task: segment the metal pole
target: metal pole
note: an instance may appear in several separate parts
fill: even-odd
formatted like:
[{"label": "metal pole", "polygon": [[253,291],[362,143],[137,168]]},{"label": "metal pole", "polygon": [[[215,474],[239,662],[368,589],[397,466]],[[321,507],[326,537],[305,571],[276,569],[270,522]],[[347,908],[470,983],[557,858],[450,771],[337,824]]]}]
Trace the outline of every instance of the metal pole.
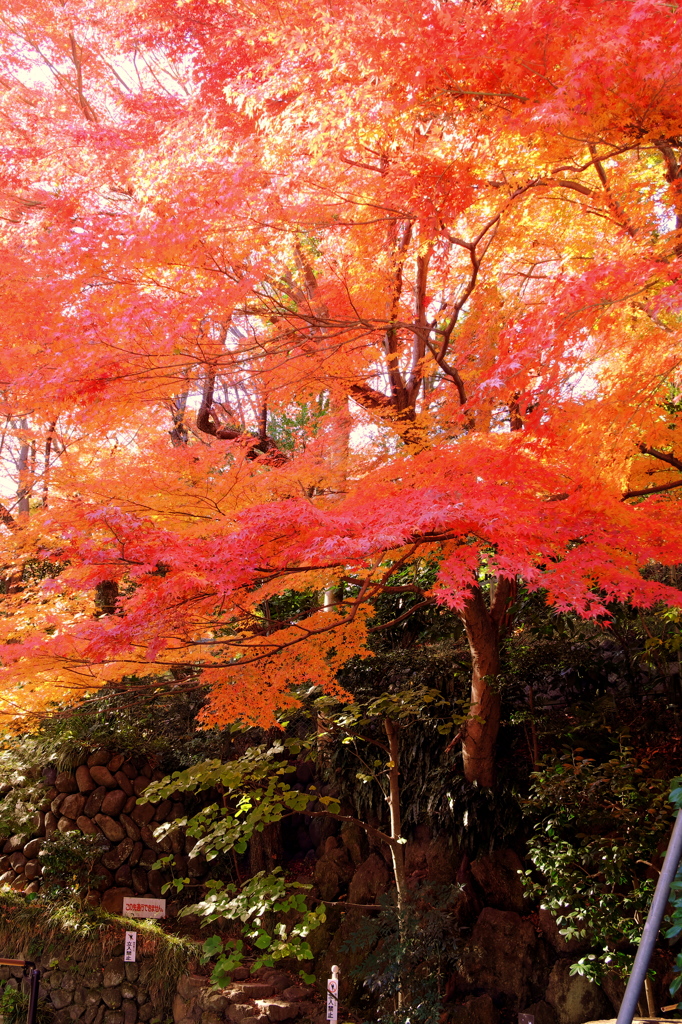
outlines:
[{"label": "metal pole", "polygon": [[642,935],[617,1019],[617,1024],[631,1024],[646,977],[651,957],[658,935],[670,893],[670,887],[675,877],[678,866],[682,857],[682,815],[678,812]]},{"label": "metal pole", "polygon": [[27,1019],[27,1024],[35,1024],[36,1020],[39,989],[40,971],[37,967],[33,967],[30,973],[30,986],[29,1001]]},{"label": "metal pole", "polygon": [[39,991],[39,984],[41,973],[32,961],[10,958],[0,958],[0,966],[21,967],[26,975],[27,968],[31,968],[29,977],[30,977],[29,999],[27,1019],[27,1024],[36,1024],[37,1006]]}]

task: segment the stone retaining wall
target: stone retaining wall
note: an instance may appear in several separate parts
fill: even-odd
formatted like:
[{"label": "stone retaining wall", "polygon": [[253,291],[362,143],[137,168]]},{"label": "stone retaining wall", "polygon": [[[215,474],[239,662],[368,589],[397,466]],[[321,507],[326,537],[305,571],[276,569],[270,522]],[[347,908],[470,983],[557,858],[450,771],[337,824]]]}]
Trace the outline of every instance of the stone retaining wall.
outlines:
[{"label": "stone retaining wall", "polygon": [[[158,1024],[164,1017],[164,1006],[154,1002],[148,986],[149,977],[152,967],[152,958],[143,958],[137,963],[124,963],[121,956],[115,956],[103,964],[94,959],[77,960],[65,957],[36,964],[41,970],[40,998],[48,1001],[54,1009],[56,1024],[66,1024],[71,1021],[81,1021],[85,1024]],[[16,989],[26,985],[21,968],[0,967],[0,983]]]},{"label": "stone retaining wall", "polygon": [[188,858],[195,841],[177,832],[157,843],[152,832],[162,823],[185,816],[185,805],[179,800],[166,800],[157,805],[137,803],[150,781],[164,777],[147,763],[99,749],[71,772],[48,770],[45,779],[48,787],[45,799],[34,817],[34,826],[30,834],[11,836],[0,849],[0,883],[25,892],[36,892],[40,890],[42,870],[40,855],[44,840],[58,831],[62,833],[77,831],[87,835],[101,834],[106,850],[92,872],[90,904],[100,903],[109,911],[120,912],[124,895],[149,895],[159,897],[167,876],[152,867],[163,854],[173,854],[176,871],[195,880],[203,877],[207,866],[203,857]]}]

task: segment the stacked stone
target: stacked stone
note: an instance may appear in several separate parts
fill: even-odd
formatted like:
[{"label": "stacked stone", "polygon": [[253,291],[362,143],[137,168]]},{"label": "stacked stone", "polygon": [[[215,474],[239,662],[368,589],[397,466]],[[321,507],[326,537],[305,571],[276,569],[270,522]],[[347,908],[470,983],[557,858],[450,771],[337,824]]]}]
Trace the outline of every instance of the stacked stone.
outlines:
[{"label": "stacked stone", "polygon": [[315,990],[295,983],[286,972],[272,968],[263,968],[253,976],[243,969],[236,970],[233,977],[242,979],[223,989],[217,989],[212,986],[209,978],[196,975],[186,975],[180,978],[173,1006],[173,1024],[254,1024],[272,1024],[276,1022],[293,1021],[302,1016],[309,1019],[321,1010]]},{"label": "stacked stone", "polygon": [[[85,1024],[144,1024],[161,1018],[160,1009],[151,1001],[147,985],[152,962],[147,958],[135,963],[125,963],[119,956],[104,965],[95,960],[76,961],[64,958],[60,959],[56,968],[44,970],[41,977],[40,998],[48,1000],[54,1009],[57,1024],[80,1020]],[[21,968],[0,968],[0,982],[5,982],[10,987],[18,988],[21,983]]]},{"label": "stacked stone", "polygon": [[163,855],[173,853],[176,871],[197,879],[203,876],[206,867],[204,857],[187,858],[195,842],[177,831],[158,842],[153,833],[157,825],[185,816],[185,806],[178,800],[165,800],[159,804],[138,804],[138,799],[151,781],[163,777],[146,763],[140,766],[121,754],[113,755],[107,750],[98,750],[72,772],[47,772],[46,780],[50,785],[43,804],[35,816],[33,835],[13,835],[4,844],[0,858],[0,883],[25,892],[38,892],[42,870],[39,856],[45,838],[57,831],[64,833],[76,831],[89,835],[102,834],[107,849],[93,870],[91,903],[101,902],[105,909],[120,913],[123,896],[149,894],[159,897],[167,877],[151,866]]}]

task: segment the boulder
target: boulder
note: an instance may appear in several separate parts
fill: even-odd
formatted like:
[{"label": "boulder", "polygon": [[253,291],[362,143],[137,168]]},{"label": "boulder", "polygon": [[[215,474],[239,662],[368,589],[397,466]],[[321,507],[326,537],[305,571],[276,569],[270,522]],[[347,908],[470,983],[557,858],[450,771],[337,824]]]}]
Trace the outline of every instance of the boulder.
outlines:
[{"label": "boulder", "polygon": [[470,866],[471,873],[483,892],[486,904],[501,910],[523,912],[526,902],[521,878],[522,864],[516,853],[508,849],[499,849],[488,855],[480,857],[473,861]]},{"label": "boulder", "polygon": [[81,765],[76,770],[75,776],[78,789],[83,794],[88,794],[95,790],[96,784],[93,779],[87,765]]},{"label": "boulder", "polygon": [[423,824],[415,828],[414,837],[405,844],[405,871],[408,877],[415,879],[427,878],[433,882],[447,884],[456,881],[456,873],[459,857],[454,856],[451,844],[442,838],[432,839],[427,825]]},{"label": "boulder", "polygon": [[9,856],[10,867],[16,872],[22,872],[27,862],[27,859],[23,852],[18,851]]},{"label": "boulder", "polygon": [[133,791],[136,796],[140,796],[147,787],[149,785],[150,779],[144,776],[145,775],[141,775],[136,777],[133,781]]},{"label": "boulder", "polygon": [[339,845],[335,837],[329,837],[326,841],[324,854],[315,864],[314,880],[323,900],[334,900],[343,884],[350,882],[355,872],[354,866],[345,847]]},{"label": "boulder", "polygon": [[127,800],[127,794],[121,789],[113,789],[106,793],[103,799],[101,809],[101,813],[111,816],[118,816],[121,812]]},{"label": "boulder", "polygon": [[239,1024],[243,1021],[260,1016],[261,1010],[251,1004],[231,1004],[227,1012],[227,1018],[235,1024]]},{"label": "boulder", "polygon": [[122,1004],[122,995],[120,986],[112,987],[104,987],[101,991],[101,996],[102,1000],[109,1009],[119,1009]]},{"label": "boulder", "polygon": [[125,887],[119,887],[106,890],[102,897],[101,905],[103,909],[111,913],[118,914],[122,913],[124,896],[134,896],[132,889]]},{"label": "boulder", "polygon": [[515,1012],[529,1001],[531,980],[535,974],[537,946],[535,931],[530,921],[522,919],[517,913],[485,907],[479,916],[473,929],[465,957],[465,964],[475,989],[488,993],[494,998],[500,998]]},{"label": "boulder", "polygon": [[[172,1009],[174,1024],[193,1024],[200,1020],[202,1009],[201,1000],[210,983],[206,977],[195,975],[183,975],[179,978],[176,994],[174,998]],[[140,1020],[150,1019],[140,1012]]]},{"label": "boulder", "polygon": [[127,837],[102,856],[102,863],[111,871],[116,871],[126,860],[133,848],[133,841]]},{"label": "boulder", "polygon": [[162,889],[166,880],[161,871],[155,870],[150,870],[148,873],[148,886],[150,891],[155,897],[160,898],[162,895]]},{"label": "boulder", "polygon": [[57,1010],[63,1009],[71,1004],[73,1000],[73,993],[62,989],[51,990],[50,999],[54,1008]]},{"label": "boulder", "polygon": [[376,853],[371,853],[367,859],[357,868],[350,882],[348,894],[348,903],[359,904],[375,904],[379,896],[383,895],[388,890],[391,879],[389,870],[384,860]]},{"label": "boulder", "polygon": [[125,772],[121,770],[119,770],[114,773],[114,777],[118,786],[126,795],[128,797],[133,795],[133,789],[131,781]]},{"label": "boulder", "polygon": [[122,864],[115,872],[115,882],[117,886],[133,887],[137,891],[136,887],[133,885],[132,872],[130,866],[127,864]]},{"label": "boulder", "polygon": [[100,892],[104,892],[107,889],[113,887],[113,874],[101,862],[94,865],[89,877],[89,885]]},{"label": "boulder", "polygon": [[111,753],[103,748],[100,748],[88,757],[87,763],[87,767],[107,765],[111,757]]},{"label": "boulder", "polygon": [[59,818],[57,825],[57,829],[62,833],[67,833],[73,831],[80,831],[74,819],[64,816]]},{"label": "boulder", "polygon": [[200,878],[205,874],[207,867],[207,862],[205,856],[202,854],[188,856],[187,865],[187,871],[190,877],[195,878]]},{"label": "boulder", "polygon": [[74,820],[83,814],[83,810],[86,802],[86,797],[80,793],[73,793],[66,796],[61,804],[60,813],[65,816]]},{"label": "boulder", "polygon": [[526,1014],[533,1016],[535,1020],[535,1024],[557,1024],[557,1018],[556,1013],[552,1006],[544,1000],[541,1000],[532,1004],[523,1011]]},{"label": "boulder", "polygon": [[[280,993],[290,986],[291,982],[290,976],[284,971],[276,969],[265,970],[262,976],[262,980],[272,988],[275,993]],[[232,975],[236,978],[236,973]]]},{"label": "boulder", "polygon": [[342,917],[339,908],[329,908],[327,922],[310,934],[309,939],[315,941],[315,972],[318,977],[324,979],[330,977],[332,965],[338,965],[340,972],[340,1000],[346,1002],[352,998],[360,982],[355,976],[354,971],[367,957],[368,949],[356,941],[356,934],[364,912],[348,910]]},{"label": "boulder", "polygon": [[490,996],[485,994],[468,1000],[464,1003],[450,1007],[447,1020],[455,1024],[498,1024],[499,1014]]},{"label": "boulder", "polygon": [[139,865],[146,869],[151,868],[158,858],[155,852],[147,848],[143,848],[139,858]]},{"label": "boulder", "polygon": [[135,840],[132,851],[128,859],[128,863],[133,867],[139,864],[144,848],[142,843]]},{"label": "boulder", "polygon": [[100,827],[105,835],[111,842],[119,843],[125,838],[125,831],[119,822],[108,816],[103,814],[97,814],[94,819]]},{"label": "boulder", "polygon": [[83,813],[90,817],[94,817],[100,811],[103,799],[107,792],[106,787],[100,786],[91,792],[86,801]]},{"label": "boulder", "polygon": [[595,984],[582,976],[570,974],[571,964],[569,959],[557,961],[552,969],[544,999],[554,1009],[559,1024],[584,1024],[584,1022],[607,1018],[611,1016],[611,1006],[603,991]]},{"label": "boulder", "polygon": [[589,947],[588,940],[575,938],[567,939],[561,935],[560,930],[552,913],[546,907],[541,907],[538,913],[538,924],[545,939],[558,954],[574,953]]},{"label": "boulder", "polygon": [[3,849],[4,854],[9,855],[22,850],[26,842],[27,837],[22,834],[15,834],[8,839],[4,844]]},{"label": "boulder", "polygon": [[172,809],[173,804],[171,800],[168,799],[163,801],[156,807],[153,819],[158,823],[162,823],[166,821]]},{"label": "boulder", "polygon": [[153,830],[149,825],[143,825],[140,830],[141,840],[151,849],[158,852],[159,846],[154,835]]},{"label": "boulder", "polygon": [[125,760],[125,755],[120,753],[113,756],[108,763],[108,767],[112,774],[116,773],[121,767]]},{"label": "boulder", "polygon": [[259,1013],[265,1013],[270,1021],[275,1022],[291,1020],[299,1016],[301,1012],[300,1004],[288,1002],[281,999],[269,999],[267,1000],[259,1000],[256,1005]]},{"label": "boulder", "polygon": [[147,893],[148,887],[147,873],[144,869],[138,866],[133,868],[131,872],[131,884],[136,894],[141,895]]},{"label": "boulder", "polygon": [[173,802],[172,808],[168,816],[168,821],[173,821],[186,816],[186,809],[183,803],[179,801]]},{"label": "boulder", "polygon": [[222,992],[207,988],[202,994],[200,998],[200,1003],[203,1010],[215,1013],[220,1013],[226,1009],[230,1004],[230,999]]},{"label": "boulder", "polygon": [[55,778],[54,787],[58,793],[65,794],[71,794],[77,792],[78,788],[76,780],[72,774],[68,772],[59,772]]},{"label": "boulder", "polygon": [[36,858],[31,860],[27,861],[24,867],[24,873],[29,881],[31,881],[39,877],[42,873],[42,868],[40,863]]},{"label": "boulder", "polygon": [[310,988],[298,985],[286,987],[281,993],[281,998],[290,1002],[298,1002],[302,1000],[310,998],[314,993]]},{"label": "boulder", "polygon": [[155,809],[152,804],[136,804],[131,813],[130,817],[135,824],[140,827],[147,826],[154,817]]},{"label": "boulder", "polygon": [[49,809],[49,805],[45,804],[40,810],[36,811],[32,817],[32,830],[34,835],[38,837],[45,837],[45,812]]},{"label": "boulder", "polygon": [[619,1013],[625,990],[625,982],[619,975],[614,972],[608,972],[602,979],[601,987],[611,1004],[616,1015]]},{"label": "boulder", "polygon": [[136,1024],[138,1013],[137,1003],[132,999],[124,999],[122,1006],[124,1020],[124,1024]]},{"label": "boulder", "polygon": [[43,839],[39,838],[35,838],[26,843],[23,850],[24,854],[28,860],[32,860],[38,856],[43,845]]},{"label": "boulder", "polygon": [[90,773],[92,778],[96,783],[98,787],[104,786],[107,789],[116,789],[116,781],[107,767],[102,765],[90,766]]},{"label": "boulder", "polygon": [[251,982],[243,982],[233,987],[236,997],[242,996],[245,999],[266,999],[274,995],[274,989],[269,984],[255,981]]},{"label": "boulder", "polygon": [[76,823],[79,829],[85,834],[92,835],[101,834],[101,830],[92,819],[83,814],[76,819]]},{"label": "boulder", "polygon": [[102,1020],[102,1024],[124,1024],[124,1016],[122,1012],[115,1010],[107,1010],[104,1014]]},{"label": "boulder", "polygon": [[58,793],[52,800],[50,803],[50,809],[57,817],[61,814],[60,809],[62,804],[66,798],[68,794],[62,793]]}]

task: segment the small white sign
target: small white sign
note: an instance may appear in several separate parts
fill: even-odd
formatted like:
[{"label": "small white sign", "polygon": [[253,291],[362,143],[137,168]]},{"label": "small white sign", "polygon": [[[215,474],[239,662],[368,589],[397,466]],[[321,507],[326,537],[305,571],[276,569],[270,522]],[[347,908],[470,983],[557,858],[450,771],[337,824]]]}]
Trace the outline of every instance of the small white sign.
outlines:
[{"label": "small white sign", "polygon": [[158,898],[144,896],[140,897],[130,896],[132,897],[124,896],[122,914],[125,916],[133,918],[156,919],[163,919],[166,915],[166,900]]},{"label": "small white sign", "polygon": [[124,952],[124,962],[136,962],[136,949],[137,933],[134,931],[126,931],[125,935]]},{"label": "small white sign", "polygon": [[339,968],[335,965],[332,969],[333,978],[328,979],[327,984],[326,1017],[327,1021],[337,1022],[338,1016]]}]

